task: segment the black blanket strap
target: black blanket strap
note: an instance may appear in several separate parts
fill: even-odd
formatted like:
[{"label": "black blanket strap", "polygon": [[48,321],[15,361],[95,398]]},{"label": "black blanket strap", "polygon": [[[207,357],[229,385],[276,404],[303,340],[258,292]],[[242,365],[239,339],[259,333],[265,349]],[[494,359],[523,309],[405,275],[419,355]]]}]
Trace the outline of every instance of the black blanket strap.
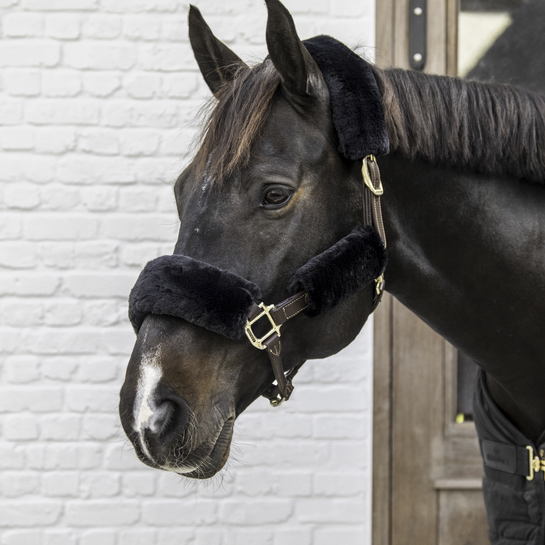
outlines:
[{"label": "black blanket strap", "polygon": [[[254,304],[251,309],[248,319],[249,328],[245,329],[255,347],[259,344],[267,350],[277,385],[271,384],[262,395],[271,401],[271,405],[276,406],[288,400],[293,391],[292,379],[297,373],[302,364],[291,369],[288,373],[284,371],[281,354],[282,347],[280,337],[280,328],[284,323],[304,310],[308,307],[308,295],[304,292],[299,292],[272,308]],[[272,329],[259,340],[254,335],[251,325],[261,318],[266,316],[269,320]],[[253,342],[251,336],[254,336]]]},{"label": "black blanket strap", "polygon": [[[515,475],[524,476],[529,480],[533,480],[535,474],[543,470],[545,466],[545,461],[541,460],[537,454],[533,446],[529,445],[525,447],[488,440],[480,440],[480,445],[484,463],[488,467]],[[545,479],[545,473],[543,475]]]}]

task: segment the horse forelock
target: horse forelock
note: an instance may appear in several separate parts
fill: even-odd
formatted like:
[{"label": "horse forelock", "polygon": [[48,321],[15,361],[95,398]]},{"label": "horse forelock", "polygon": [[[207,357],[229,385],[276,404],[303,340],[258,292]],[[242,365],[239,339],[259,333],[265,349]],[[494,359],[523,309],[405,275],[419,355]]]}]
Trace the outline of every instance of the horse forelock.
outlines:
[{"label": "horse forelock", "polygon": [[194,161],[197,171],[197,179],[206,178],[208,187],[212,184],[220,184],[231,176],[236,169],[246,166],[250,160],[252,147],[261,132],[270,112],[272,99],[280,83],[280,77],[270,60],[266,60],[251,68],[242,65],[232,80],[222,88],[216,98],[212,99],[203,112],[206,118],[200,140],[200,146]]},{"label": "horse forelock", "polygon": [[539,183],[545,183],[545,97],[529,91],[504,84],[471,81],[450,77],[429,75],[417,72],[398,69],[381,70],[373,66],[373,71],[380,88],[391,149],[411,159],[419,158],[435,164],[447,165],[460,169],[487,174],[506,175]]}]

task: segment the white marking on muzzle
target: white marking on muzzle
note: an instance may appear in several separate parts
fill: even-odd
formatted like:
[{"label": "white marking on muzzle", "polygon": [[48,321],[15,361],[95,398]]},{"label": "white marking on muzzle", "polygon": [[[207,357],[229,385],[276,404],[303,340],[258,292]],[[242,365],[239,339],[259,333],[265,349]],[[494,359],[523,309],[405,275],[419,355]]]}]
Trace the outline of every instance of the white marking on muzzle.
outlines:
[{"label": "white marking on muzzle", "polygon": [[140,368],[140,375],[138,383],[134,409],[134,430],[139,433],[141,446],[145,454],[151,459],[150,455],[142,435],[144,428],[149,427],[149,421],[156,408],[153,395],[162,376],[162,372],[158,363],[160,355],[160,347],[151,353],[143,356]]}]

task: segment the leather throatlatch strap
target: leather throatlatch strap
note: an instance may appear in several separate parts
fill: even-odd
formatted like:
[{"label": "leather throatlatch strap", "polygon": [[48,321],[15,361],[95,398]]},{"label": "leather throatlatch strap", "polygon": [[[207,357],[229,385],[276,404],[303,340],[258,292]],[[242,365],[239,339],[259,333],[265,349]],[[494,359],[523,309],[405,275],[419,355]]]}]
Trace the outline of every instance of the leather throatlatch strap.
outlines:
[{"label": "leather throatlatch strap", "polygon": [[279,331],[280,326],[307,308],[308,304],[308,297],[306,292],[299,292],[277,305],[269,307],[264,307],[254,303],[249,314],[248,321],[251,322],[262,313],[264,319],[268,318],[273,327],[265,337],[258,341],[267,351],[277,384],[271,384],[262,395],[271,401],[271,405],[277,406],[289,399],[293,390],[292,378],[296,375],[302,364],[293,368],[286,374],[283,367],[281,355],[282,346]]},{"label": "leather throatlatch strap", "polygon": [[[376,229],[385,248],[387,247],[386,237],[382,215],[380,197],[383,193],[383,188],[380,175],[380,171],[376,160],[373,155],[368,155],[363,159],[362,168],[362,174],[364,183],[363,196],[363,221],[364,225],[371,225]],[[371,312],[374,312],[378,306],[382,298],[385,283],[383,273],[375,281],[375,285],[374,294]]]}]

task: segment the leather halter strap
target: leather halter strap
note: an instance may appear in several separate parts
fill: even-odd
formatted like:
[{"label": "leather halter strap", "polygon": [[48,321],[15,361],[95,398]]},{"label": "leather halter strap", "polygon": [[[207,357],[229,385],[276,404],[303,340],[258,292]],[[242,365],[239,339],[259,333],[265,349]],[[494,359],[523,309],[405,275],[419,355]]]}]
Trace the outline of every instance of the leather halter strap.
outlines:
[{"label": "leather halter strap", "polygon": [[[257,348],[267,350],[277,384],[270,384],[261,396],[268,398],[273,407],[278,406],[289,399],[294,389],[292,380],[303,364],[298,365],[285,373],[282,362],[281,354],[282,346],[280,338],[280,327],[287,321],[307,308],[308,304],[308,295],[304,291],[296,294],[277,305],[252,304],[245,329],[246,334],[251,343]],[[373,155],[368,155],[363,159],[362,172],[364,184],[363,193],[363,225],[371,225],[376,229],[385,248],[386,248],[386,238],[382,216],[380,197],[383,193],[383,189],[378,165]],[[269,332],[258,340],[252,329],[253,324],[264,317],[268,317],[271,327]],[[382,274],[375,281],[373,301],[371,311],[374,312],[382,298],[384,287],[384,278]]]}]

